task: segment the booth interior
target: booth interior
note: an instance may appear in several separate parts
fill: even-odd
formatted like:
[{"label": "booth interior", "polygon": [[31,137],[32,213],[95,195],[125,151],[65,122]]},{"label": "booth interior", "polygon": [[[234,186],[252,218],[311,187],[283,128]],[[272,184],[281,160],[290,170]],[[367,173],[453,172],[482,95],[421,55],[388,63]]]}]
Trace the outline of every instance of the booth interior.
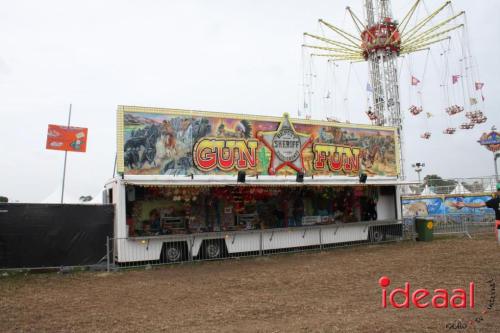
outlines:
[{"label": "booth interior", "polygon": [[380,192],[384,190],[385,186],[266,186],[240,185],[228,186],[170,186],[126,185],[126,209],[128,237],[134,237],[226,231],[281,228],[377,220],[377,201]]}]

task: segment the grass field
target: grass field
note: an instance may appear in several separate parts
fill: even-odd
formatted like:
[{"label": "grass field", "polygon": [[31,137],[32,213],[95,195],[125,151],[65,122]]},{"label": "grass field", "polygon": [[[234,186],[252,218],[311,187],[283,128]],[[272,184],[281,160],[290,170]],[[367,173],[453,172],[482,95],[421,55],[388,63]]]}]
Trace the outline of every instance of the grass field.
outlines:
[{"label": "grass field", "polygon": [[[485,311],[493,292],[488,280],[500,281],[500,248],[491,234],[470,239],[457,237],[440,239],[429,243],[404,242],[392,244],[363,246],[311,253],[289,254],[255,258],[167,266],[149,270],[122,271],[115,273],[94,273],[18,275],[0,278],[0,332],[500,332],[500,294],[496,299],[496,303],[490,311]],[[390,289],[403,286],[406,281],[411,283],[411,289],[466,288],[470,281],[475,281],[475,309],[417,309],[412,306],[408,309],[382,308],[378,280],[383,274],[392,279]],[[446,325],[458,321],[468,324],[466,329],[449,329]],[[479,322],[469,323],[476,318]]]}]

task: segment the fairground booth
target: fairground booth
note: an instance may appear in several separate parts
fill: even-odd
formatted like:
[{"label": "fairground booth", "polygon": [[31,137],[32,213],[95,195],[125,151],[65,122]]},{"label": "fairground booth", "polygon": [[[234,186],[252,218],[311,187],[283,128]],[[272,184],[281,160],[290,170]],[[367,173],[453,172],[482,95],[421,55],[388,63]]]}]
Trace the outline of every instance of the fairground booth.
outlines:
[{"label": "fairground booth", "polygon": [[108,183],[107,200],[116,204],[115,237],[130,239],[138,238],[165,239],[172,235],[198,235],[237,231],[290,229],[322,225],[354,224],[363,221],[397,220],[399,209],[397,194],[399,167],[399,150],[396,128],[346,124],[336,122],[292,119],[286,113],[281,117],[260,116],[139,107],[118,106],[118,145],[117,167],[119,176]]}]

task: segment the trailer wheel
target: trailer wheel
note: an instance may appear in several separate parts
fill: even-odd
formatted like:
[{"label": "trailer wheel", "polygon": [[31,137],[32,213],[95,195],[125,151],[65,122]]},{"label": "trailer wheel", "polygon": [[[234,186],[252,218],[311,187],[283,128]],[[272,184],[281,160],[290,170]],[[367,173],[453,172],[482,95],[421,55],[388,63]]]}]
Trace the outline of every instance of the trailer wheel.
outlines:
[{"label": "trailer wheel", "polygon": [[186,252],[185,246],[182,245],[184,244],[174,243],[164,243],[162,251],[162,262],[166,262],[168,263],[173,262],[177,262],[181,261],[185,258]]},{"label": "trailer wheel", "polygon": [[382,228],[371,228],[370,231],[370,241],[376,243],[378,243],[384,241],[386,236],[384,232],[380,229]]},{"label": "trailer wheel", "polygon": [[221,258],[225,252],[225,247],[224,240],[212,240],[208,241],[204,242],[203,252],[205,259],[214,259]]}]

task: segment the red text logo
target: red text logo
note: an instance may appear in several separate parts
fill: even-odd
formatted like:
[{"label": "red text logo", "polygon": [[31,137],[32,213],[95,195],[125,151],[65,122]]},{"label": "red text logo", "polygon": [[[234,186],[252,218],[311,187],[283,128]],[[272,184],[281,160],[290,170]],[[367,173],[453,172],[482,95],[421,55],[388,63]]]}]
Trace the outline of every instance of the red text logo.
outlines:
[{"label": "red text logo", "polygon": [[410,283],[406,282],[403,288],[394,288],[391,292],[387,289],[392,281],[388,277],[384,276],[379,279],[379,284],[382,288],[382,307],[387,308],[388,301],[393,308],[409,308],[411,303],[418,308],[425,308],[430,306],[434,308],[446,308],[451,307],[456,309],[469,307],[474,309],[474,282],[470,282],[467,290],[464,288],[453,289],[450,293],[447,289],[436,289],[433,291],[423,288],[417,289],[413,291],[411,289]]},{"label": "red text logo", "polygon": [[254,169],[257,163],[256,156],[256,152],[258,145],[258,140],[230,139],[205,138],[198,141],[195,146],[193,152],[193,157],[195,165],[202,171],[210,171],[217,168],[223,171],[230,171],[234,169],[241,170],[250,169]]}]

